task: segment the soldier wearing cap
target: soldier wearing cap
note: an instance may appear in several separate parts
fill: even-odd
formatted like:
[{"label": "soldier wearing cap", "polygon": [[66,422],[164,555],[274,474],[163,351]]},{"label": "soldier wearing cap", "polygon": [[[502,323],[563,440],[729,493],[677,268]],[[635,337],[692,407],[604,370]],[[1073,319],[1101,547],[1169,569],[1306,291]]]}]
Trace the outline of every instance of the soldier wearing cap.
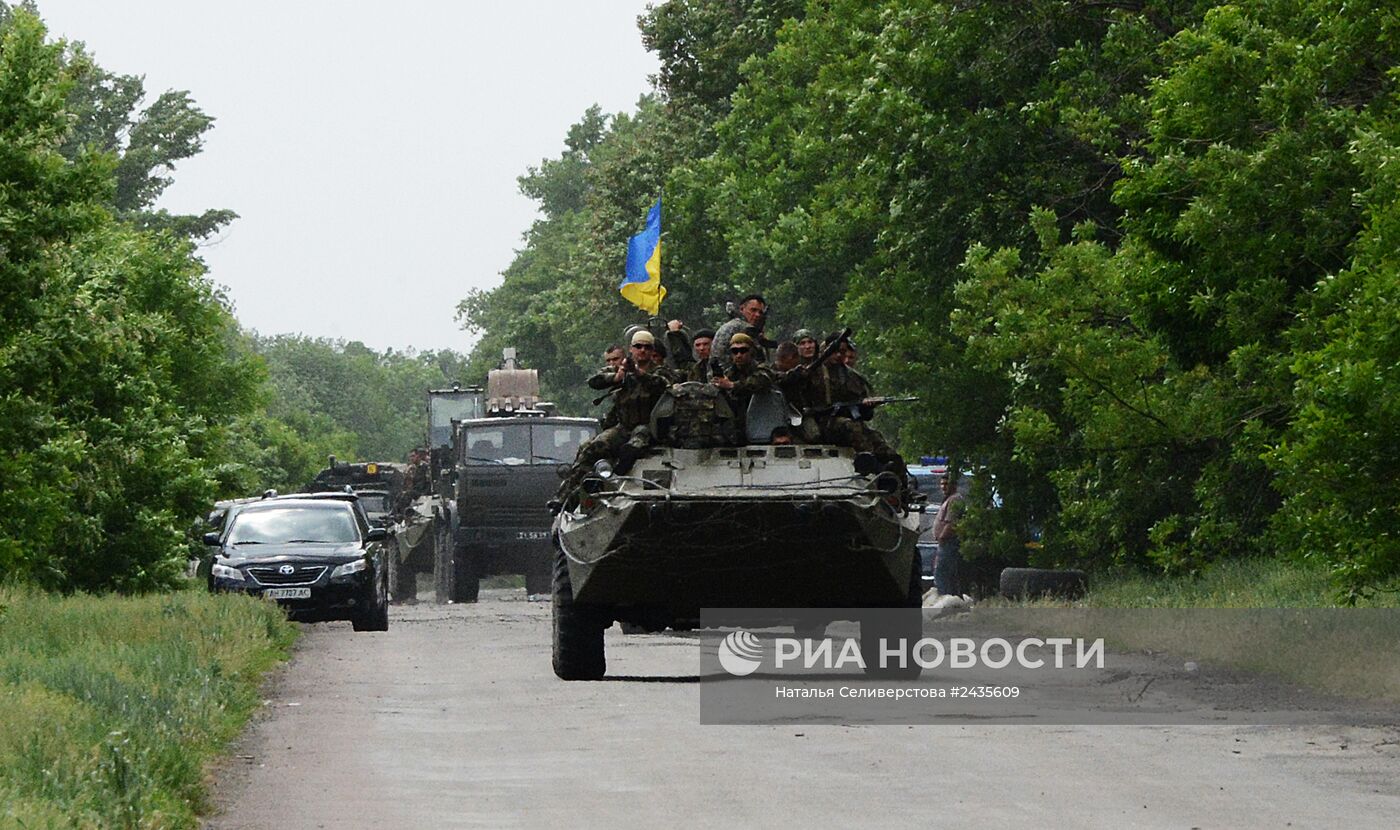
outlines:
[{"label": "soldier wearing cap", "polygon": [[667,363],[680,373],[682,381],[707,382],[717,370],[712,362],[711,347],[715,333],[709,330],[700,330],[692,337],[688,337],[680,320],[671,320],[668,325],[665,335],[669,355]]},{"label": "soldier wearing cap", "polygon": [[728,346],[731,363],[720,376],[714,378],[711,382],[728,394],[734,410],[741,422],[739,434],[744,435],[742,422],[750,401],[754,394],[766,392],[774,388],[776,380],[774,373],[757,358],[757,342],[747,334],[739,332],[732,335]]},{"label": "soldier wearing cap", "polygon": [[793,342],[797,345],[799,357],[802,363],[809,364],[815,360],[819,349],[819,344],[816,336],[810,329],[802,328],[796,331],[793,336]]},{"label": "soldier wearing cap", "polygon": [[643,329],[633,333],[629,343],[629,354],[623,363],[602,386],[613,390],[615,425],[603,430],[580,447],[571,474],[562,482],[555,501],[560,502],[574,490],[597,461],[608,458],[618,461],[620,467],[628,466],[621,462],[634,458],[651,443],[648,427],[651,411],[669,385],[682,379],[675,371],[662,366],[657,356],[655,338],[650,332]]},{"label": "soldier wearing cap", "polygon": [[[846,365],[842,352],[838,346],[820,366],[812,365],[794,370],[785,384],[806,411],[813,414],[823,442],[851,447],[859,452],[870,452],[883,462],[894,464],[903,481],[907,479],[907,469],[901,456],[888,445],[881,433],[868,425],[868,411],[874,407],[862,407],[866,412],[861,420],[834,413],[830,410],[834,404],[860,402],[873,396],[872,388],[865,379]],[[836,342],[839,335],[833,334],[826,337],[823,344],[824,348]]]}]

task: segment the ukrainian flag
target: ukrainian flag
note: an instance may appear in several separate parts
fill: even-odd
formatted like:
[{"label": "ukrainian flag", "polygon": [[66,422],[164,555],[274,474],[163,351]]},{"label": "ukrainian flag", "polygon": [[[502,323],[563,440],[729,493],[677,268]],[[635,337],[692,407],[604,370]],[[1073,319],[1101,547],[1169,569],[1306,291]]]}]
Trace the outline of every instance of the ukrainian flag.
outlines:
[{"label": "ukrainian flag", "polygon": [[660,197],[649,211],[644,230],[629,240],[624,279],[619,286],[622,297],[652,315],[658,315],[660,304],[667,291],[660,283],[661,261],[661,224],[662,202]]}]

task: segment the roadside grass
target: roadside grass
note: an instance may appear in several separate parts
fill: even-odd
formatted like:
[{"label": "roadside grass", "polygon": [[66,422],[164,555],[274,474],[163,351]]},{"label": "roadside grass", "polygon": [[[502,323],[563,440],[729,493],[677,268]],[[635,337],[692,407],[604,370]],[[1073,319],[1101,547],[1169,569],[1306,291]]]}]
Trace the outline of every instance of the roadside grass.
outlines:
[{"label": "roadside grass", "polygon": [[265,672],[286,657],[297,631],[274,605],[250,598],[192,590],[138,597],[86,596],[59,597],[19,588],[0,588],[0,828],[189,828],[209,806],[204,777],[206,765],[241,728],[259,703],[258,687]]},{"label": "roadside grass", "polygon": [[1213,664],[1265,675],[1318,692],[1374,702],[1400,703],[1400,612],[1400,583],[1385,584],[1350,608],[1338,603],[1325,571],[1283,560],[1253,559],[1219,563],[1192,577],[1164,577],[1130,573],[1091,575],[1087,596],[1078,601],[1038,600],[1020,603],[999,600],[991,603],[993,609],[1043,608],[1064,610],[1064,626],[1082,636],[1103,636],[1110,646],[1131,650],[1165,653],[1206,666]]},{"label": "roadside grass", "polygon": [[[1091,575],[1089,591],[1083,604],[1103,608],[1308,608],[1335,607],[1339,605],[1325,570],[1279,559],[1255,558],[1218,562],[1196,576],[1169,577],[1146,575],[1138,572]],[[1379,586],[1372,594],[1358,600],[1355,607],[1400,608],[1400,580]]]}]

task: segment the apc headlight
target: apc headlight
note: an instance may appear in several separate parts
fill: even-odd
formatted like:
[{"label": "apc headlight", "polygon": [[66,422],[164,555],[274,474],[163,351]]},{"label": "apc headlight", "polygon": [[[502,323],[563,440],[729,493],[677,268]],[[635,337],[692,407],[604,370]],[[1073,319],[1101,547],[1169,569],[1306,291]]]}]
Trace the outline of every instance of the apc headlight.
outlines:
[{"label": "apc headlight", "polygon": [[596,462],[593,468],[594,473],[601,478],[608,479],[613,476],[613,465],[605,459]]},{"label": "apc headlight", "polygon": [[362,558],[341,565],[332,570],[330,577],[334,578],[348,576],[358,572],[366,570],[368,566],[368,561]]},{"label": "apc headlight", "polygon": [[216,563],[212,565],[212,576],[217,579],[221,578],[233,581],[244,581],[245,577],[239,569]]}]

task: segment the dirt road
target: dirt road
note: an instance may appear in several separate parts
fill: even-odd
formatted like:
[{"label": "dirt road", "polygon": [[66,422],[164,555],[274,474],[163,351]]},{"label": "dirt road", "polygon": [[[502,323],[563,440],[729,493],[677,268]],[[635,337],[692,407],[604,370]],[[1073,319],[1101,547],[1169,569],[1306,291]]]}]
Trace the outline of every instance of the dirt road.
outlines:
[{"label": "dirt road", "polygon": [[1199,827],[1393,827],[1400,812],[1400,730],[1350,727],[702,726],[698,723],[697,647],[683,635],[608,636],[609,681],[565,684],[549,670],[549,605],[526,601],[520,591],[485,591],[479,605],[395,607],[387,634],[353,634],[345,624],[309,625],[292,662],[271,685],[266,709],[220,772],[215,789],[221,812],[208,820],[209,829],[290,828],[900,826]]}]

